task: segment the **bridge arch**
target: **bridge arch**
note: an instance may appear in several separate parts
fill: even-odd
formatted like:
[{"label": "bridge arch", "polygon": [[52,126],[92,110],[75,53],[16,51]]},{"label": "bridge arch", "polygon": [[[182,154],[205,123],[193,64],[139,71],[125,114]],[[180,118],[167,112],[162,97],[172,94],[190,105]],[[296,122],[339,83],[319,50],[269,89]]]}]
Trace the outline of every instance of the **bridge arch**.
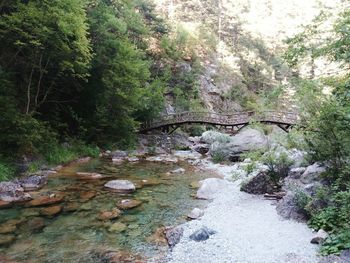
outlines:
[{"label": "bridge arch", "polygon": [[225,127],[231,127],[233,131],[238,131],[252,122],[257,122],[276,125],[287,132],[293,127],[297,125],[299,121],[299,117],[295,112],[279,111],[264,111],[260,112],[248,111],[246,112],[238,112],[227,114],[208,112],[185,112],[167,115],[143,124],[139,131],[143,133],[153,130],[159,129],[169,133],[171,133],[179,127],[186,124],[196,124],[211,125]]}]

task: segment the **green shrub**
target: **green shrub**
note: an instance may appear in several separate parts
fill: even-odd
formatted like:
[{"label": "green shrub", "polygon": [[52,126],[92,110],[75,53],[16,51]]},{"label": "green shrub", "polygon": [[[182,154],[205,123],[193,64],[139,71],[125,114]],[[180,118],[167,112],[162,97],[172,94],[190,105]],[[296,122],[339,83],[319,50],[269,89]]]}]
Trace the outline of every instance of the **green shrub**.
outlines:
[{"label": "green shrub", "polygon": [[14,175],[15,173],[15,168],[8,163],[0,160],[0,181],[7,181],[11,179]]},{"label": "green shrub", "polygon": [[220,163],[224,161],[225,161],[226,157],[226,155],[222,152],[216,152],[212,154],[212,159],[214,163]]},{"label": "green shrub", "polygon": [[338,254],[342,251],[346,249],[350,249],[350,228],[349,228],[337,234],[331,234],[325,241],[322,245],[321,250],[320,248],[321,255]]}]

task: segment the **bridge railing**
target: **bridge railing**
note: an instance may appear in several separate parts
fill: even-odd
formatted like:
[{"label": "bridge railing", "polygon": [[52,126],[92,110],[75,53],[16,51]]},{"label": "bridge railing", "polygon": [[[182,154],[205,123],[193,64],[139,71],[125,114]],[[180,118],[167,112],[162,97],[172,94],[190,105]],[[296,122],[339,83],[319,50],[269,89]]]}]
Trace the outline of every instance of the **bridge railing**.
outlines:
[{"label": "bridge railing", "polygon": [[259,122],[278,123],[294,125],[298,122],[298,116],[295,112],[275,111],[268,111],[256,112],[250,111],[248,112],[238,112],[227,114],[208,112],[185,112],[166,115],[161,117],[157,120],[149,122],[143,124],[141,130],[155,129],[160,127],[167,126],[175,124],[190,123],[208,123],[222,125],[236,125],[245,124],[255,120]]}]

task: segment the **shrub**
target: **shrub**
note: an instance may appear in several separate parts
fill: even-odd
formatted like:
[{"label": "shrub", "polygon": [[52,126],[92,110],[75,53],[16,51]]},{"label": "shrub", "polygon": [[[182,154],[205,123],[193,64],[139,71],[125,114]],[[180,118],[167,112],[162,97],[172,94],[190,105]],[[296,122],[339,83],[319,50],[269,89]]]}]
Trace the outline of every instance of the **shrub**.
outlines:
[{"label": "shrub", "polygon": [[14,175],[15,171],[15,168],[8,163],[0,160],[0,181],[7,181],[11,179]]},{"label": "shrub", "polygon": [[214,163],[220,163],[224,161],[225,161],[226,157],[226,155],[222,152],[216,152],[212,154],[212,159]]}]

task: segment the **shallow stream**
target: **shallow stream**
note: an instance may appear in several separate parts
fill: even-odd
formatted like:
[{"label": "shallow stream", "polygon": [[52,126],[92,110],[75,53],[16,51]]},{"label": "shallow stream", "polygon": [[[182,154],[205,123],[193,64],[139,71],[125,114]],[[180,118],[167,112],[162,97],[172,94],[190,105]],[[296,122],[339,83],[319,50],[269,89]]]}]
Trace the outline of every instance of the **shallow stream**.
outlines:
[{"label": "shallow stream", "polygon": [[[212,175],[196,170],[185,163],[171,164],[146,162],[134,163],[127,163],[117,166],[108,161],[101,159],[96,159],[84,164],[76,164],[65,168],[55,175],[49,177],[48,182],[40,191],[30,193],[34,196],[57,194],[64,195],[64,202],[59,204],[63,210],[55,216],[44,216],[42,212],[43,207],[29,207],[21,206],[0,210],[0,229],[5,229],[3,236],[11,236],[15,240],[7,245],[0,248],[0,254],[21,262],[97,262],[90,254],[97,250],[127,251],[128,253],[137,254],[149,259],[165,254],[168,248],[152,242],[150,237],[160,226],[173,226],[186,221],[186,214],[195,207],[202,207],[206,206],[206,201],[194,199],[192,195],[197,191],[189,185]],[[98,216],[101,211],[110,210],[116,207],[116,203],[123,199],[136,199],[142,201],[141,205],[132,209],[124,211],[117,219],[105,221],[98,220]],[[131,194],[120,194],[109,191],[103,187],[106,182],[114,179],[126,179],[131,181],[137,186],[137,190]],[[83,180],[75,175],[79,172],[98,172],[105,176],[102,180]],[[165,173],[180,167],[186,168],[185,174],[171,175]],[[112,224],[117,222],[121,223],[118,229],[111,229]],[[148,186],[141,186],[143,180],[148,180]],[[14,222],[12,230],[5,227]]]}]

